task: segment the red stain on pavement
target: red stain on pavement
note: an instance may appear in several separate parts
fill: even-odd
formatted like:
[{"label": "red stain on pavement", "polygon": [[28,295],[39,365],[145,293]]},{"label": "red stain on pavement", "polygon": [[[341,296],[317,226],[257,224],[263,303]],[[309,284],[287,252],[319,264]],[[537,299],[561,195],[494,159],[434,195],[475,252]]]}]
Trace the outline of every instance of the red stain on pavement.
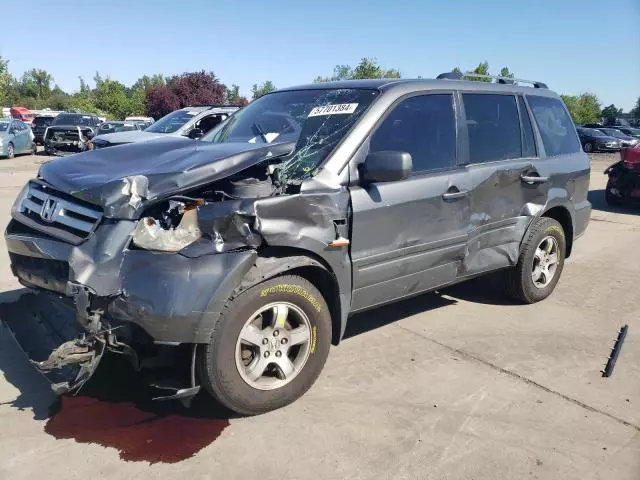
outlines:
[{"label": "red stain on pavement", "polygon": [[61,398],[61,408],[48,421],[45,427],[47,433],[57,438],[73,439],[80,443],[92,443],[117,449],[120,453],[120,458],[127,461],[146,461],[152,463],[176,463],[192,456],[213,442],[229,424],[228,419],[210,419],[193,417],[176,414],[159,414],[143,411],[130,402],[110,403],[95,398],[78,396]]},{"label": "red stain on pavement", "polygon": [[209,399],[203,391],[193,402],[190,408],[186,408],[178,401],[153,401],[154,392],[147,387],[147,383],[134,373],[128,365],[105,358],[94,376],[77,396],[62,396],[51,409],[44,431],[58,439],[72,439],[80,443],[96,444],[119,451],[120,458],[126,461],[142,461],[152,463],[175,463],[189,458],[216,440],[224,429],[229,425],[228,413]]}]

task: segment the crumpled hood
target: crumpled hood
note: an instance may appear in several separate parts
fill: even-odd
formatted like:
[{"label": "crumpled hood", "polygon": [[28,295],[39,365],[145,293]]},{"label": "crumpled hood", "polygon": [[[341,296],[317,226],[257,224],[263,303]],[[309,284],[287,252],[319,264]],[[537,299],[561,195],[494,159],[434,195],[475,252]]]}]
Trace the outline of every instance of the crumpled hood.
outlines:
[{"label": "crumpled hood", "polygon": [[[89,151],[50,161],[41,166],[37,176],[57,189],[90,203],[103,207],[105,217],[137,219],[148,202],[189,190],[226,177],[270,158],[286,155],[294,149],[294,143],[269,144],[229,143],[219,144],[165,136],[161,139]],[[136,183],[135,189],[141,198],[140,202],[131,201],[132,181]]]},{"label": "crumpled hood", "polygon": [[133,143],[168,137],[175,138],[179,138],[188,139],[180,135],[163,133],[159,133],[140,131],[128,131],[126,132],[120,132],[97,135],[95,138],[106,141],[112,144],[122,144]]}]

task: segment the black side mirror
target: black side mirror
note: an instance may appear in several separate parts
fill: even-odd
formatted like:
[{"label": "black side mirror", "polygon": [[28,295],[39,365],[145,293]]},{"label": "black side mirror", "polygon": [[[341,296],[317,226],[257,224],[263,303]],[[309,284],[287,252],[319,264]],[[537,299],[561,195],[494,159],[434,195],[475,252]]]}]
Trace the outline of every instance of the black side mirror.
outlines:
[{"label": "black side mirror", "polygon": [[188,134],[188,138],[192,139],[196,139],[202,137],[204,134],[203,130],[199,128],[193,128]]},{"label": "black side mirror", "polygon": [[364,183],[385,182],[399,181],[406,179],[411,175],[412,169],[412,159],[410,154],[406,152],[394,151],[379,151],[368,154],[361,168],[361,177]]}]

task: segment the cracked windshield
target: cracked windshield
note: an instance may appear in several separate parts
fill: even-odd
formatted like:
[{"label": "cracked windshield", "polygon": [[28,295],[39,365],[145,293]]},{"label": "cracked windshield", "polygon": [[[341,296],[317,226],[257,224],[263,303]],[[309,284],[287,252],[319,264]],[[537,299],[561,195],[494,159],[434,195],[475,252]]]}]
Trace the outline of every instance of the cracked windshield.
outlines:
[{"label": "cracked windshield", "polygon": [[377,91],[365,89],[312,89],[308,90],[278,92],[266,95],[244,108],[206,135],[202,140],[217,143],[243,142],[254,143],[278,143],[295,142],[295,148],[288,159],[280,166],[280,176],[290,181],[299,181],[312,176],[324,160],[333,150],[376,97]]}]

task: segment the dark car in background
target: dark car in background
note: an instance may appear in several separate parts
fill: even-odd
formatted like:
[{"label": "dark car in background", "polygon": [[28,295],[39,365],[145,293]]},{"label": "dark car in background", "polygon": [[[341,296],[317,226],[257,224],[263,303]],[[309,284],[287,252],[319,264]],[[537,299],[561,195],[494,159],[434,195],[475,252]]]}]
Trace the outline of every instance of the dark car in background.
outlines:
[{"label": "dark car in background", "polygon": [[90,141],[95,135],[97,128],[101,123],[99,119],[96,115],[80,113],[62,113],[57,116],[49,127],[45,131],[44,138],[45,152],[50,155],[62,156],[84,151],[90,149]]},{"label": "dark car in background", "polygon": [[627,135],[631,136],[635,138],[640,138],[640,128],[636,128],[623,126],[616,126],[612,128],[614,128],[618,130]]},{"label": "dark car in background", "polygon": [[577,132],[584,151],[588,153],[593,152],[617,152],[622,148],[622,144],[620,140],[614,137],[609,136],[599,130],[594,128],[576,127]]},{"label": "dark car in background", "polygon": [[31,125],[32,131],[34,135],[34,142],[38,145],[44,145],[44,135],[46,130],[48,126],[50,126],[55,118],[55,116],[51,115],[39,115],[34,118]]},{"label": "dark car in background", "polygon": [[598,128],[598,130],[611,137],[616,138],[621,141],[622,148],[633,147],[639,143],[640,143],[640,138],[638,138],[628,135],[617,129],[612,127],[604,127],[602,128]]}]

